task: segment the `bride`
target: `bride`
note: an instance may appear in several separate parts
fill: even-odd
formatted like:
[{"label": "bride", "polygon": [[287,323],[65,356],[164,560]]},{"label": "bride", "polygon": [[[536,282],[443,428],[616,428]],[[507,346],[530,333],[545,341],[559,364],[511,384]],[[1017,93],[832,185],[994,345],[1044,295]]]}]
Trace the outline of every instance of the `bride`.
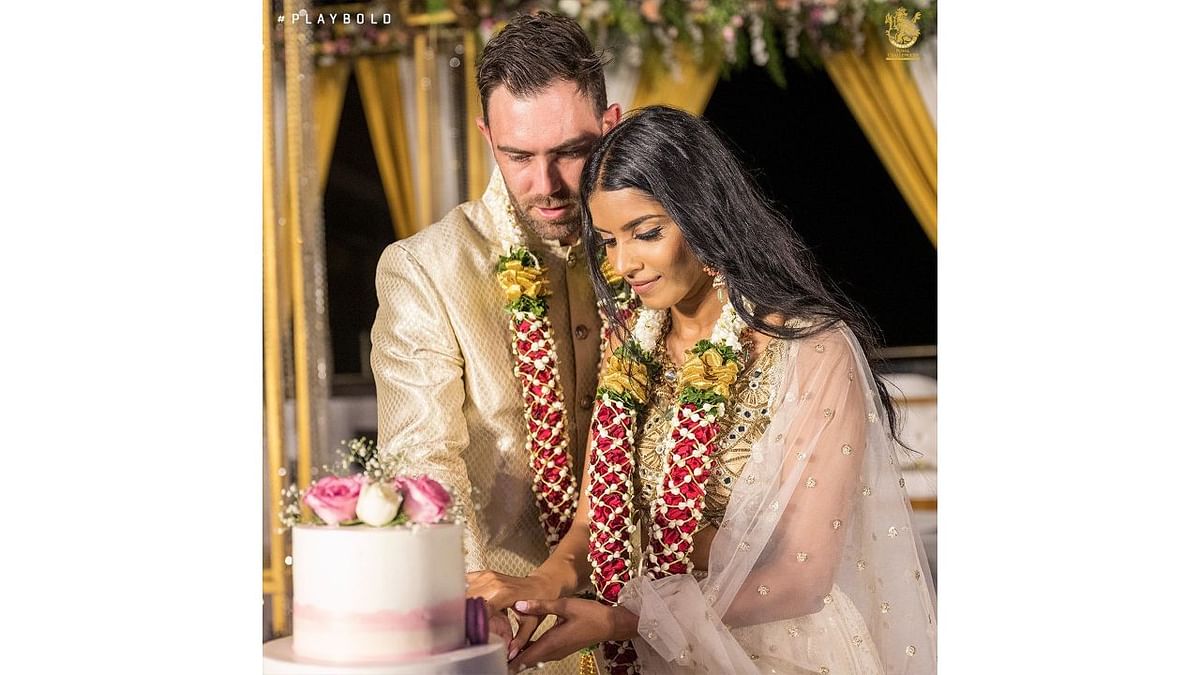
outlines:
[{"label": "bride", "polygon": [[[600,304],[619,329],[603,366],[577,514],[572,529],[542,566],[524,580],[488,574],[471,584],[496,607],[513,607],[521,623],[510,645],[510,666],[519,669],[590,647],[609,673],[933,673],[936,668],[935,598],[894,456],[895,417],[890,400],[863,352],[871,346],[864,319],[822,284],[810,253],[786,220],[770,207],[735,158],[704,121],[678,110],[652,106],[620,123],[591,153],[581,180],[585,245]],[[623,278],[637,295],[642,307],[625,326],[612,289]],[[549,614],[558,617],[553,627],[529,643],[538,621]],[[597,600],[572,597],[591,588]]]}]

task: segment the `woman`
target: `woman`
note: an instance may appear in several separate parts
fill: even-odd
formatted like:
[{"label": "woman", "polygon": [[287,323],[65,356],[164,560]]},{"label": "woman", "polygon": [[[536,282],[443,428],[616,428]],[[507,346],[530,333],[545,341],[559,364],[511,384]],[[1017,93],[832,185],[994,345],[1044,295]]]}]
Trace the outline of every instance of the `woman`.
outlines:
[{"label": "woman", "polygon": [[[783,217],[770,208],[742,167],[706,123],[681,111],[653,106],[627,119],[601,140],[587,162],[581,182],[585,244],[598,296],[611,321],[621,323],[611,282],[627,281],[642,306],[614,344],[599,385],[581,499],[572,529],[542,566],[517,586],[490,589],[493,601],[512,605],[524,619],[511,645],[517,669],[600,643],[596,656],[613,673],[932,673],[935,669],[935,599],[893,454],[894,416],[885,390],[867,364],[862,345],[870,345],[863,320],[822,286],[809,252]],[[555,626],[527,646],[537,619],[550,613],[559,617]],[[571,598],[591,581],[599,600]]]}]

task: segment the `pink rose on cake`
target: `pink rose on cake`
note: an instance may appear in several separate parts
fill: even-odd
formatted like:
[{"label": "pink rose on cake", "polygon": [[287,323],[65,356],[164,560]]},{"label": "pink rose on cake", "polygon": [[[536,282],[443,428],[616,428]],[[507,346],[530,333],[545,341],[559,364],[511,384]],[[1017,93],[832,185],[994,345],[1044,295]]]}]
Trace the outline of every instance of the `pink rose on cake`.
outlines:
[{"label": "pink rose on cake", "polygon": [[354,519],[356,507],[363,483],[363,477],[359,475],[344,477],[330,475],[320,479],[305,493],[303,500],[327,525],[334,525]]},{"label": "pink rose on cake", "polygon": [[396,477],[394,485],[403,495],[403,510],[411,521],[426,524],[436,523],[445,515],[452,501],[451,495],[440,483],[426,475],[414,478],[403,476]]}]

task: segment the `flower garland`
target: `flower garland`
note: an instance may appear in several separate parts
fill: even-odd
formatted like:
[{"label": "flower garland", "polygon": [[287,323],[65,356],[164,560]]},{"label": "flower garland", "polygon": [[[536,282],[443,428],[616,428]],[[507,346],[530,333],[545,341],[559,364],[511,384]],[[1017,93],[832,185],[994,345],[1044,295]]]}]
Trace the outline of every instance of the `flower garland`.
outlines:
[{"label": "flower garland", "polygon": [[[614,298],[617,309],[618,323],[627,326],[631,318],[640,305],[640,301],[622,275],[616,271],[606,255],[600,262],[600,272],[608,284]],[[613,338],[615,327],[603,310],[601,303],[597,302],[602,322],[601,339],[601,361],[599,367],[603,368],[603,354],[604,348]]]},{"label": "flower garland", "polygon": [[[452,14],[441,0],[431,0],[422,13],[413,16],[402,2],[384,0],[325,7],[339,11],[276,15],[273,33],[277,59],[283,59],[284,22],[299,24],[312,32],[311,50],[319,66],[357,57],[410,52],[416,35],[443,24],[456,24],[467,29],[478,27],[484,43],[515,15],[543,9],[570,17],[580,24],[598,49],[614,51],[622,61],[639,68],[646,61],[658,64],[675,79],[681,76],[679,53],[687,49],[696,63],[723,63],[726,70],[740,70],[751,65],[764,68],[780,87],[786,87],[784,63],[791,60],[807,67],[819,66],[829,54],[849,50],[862,54],[868,33],[886,40],[900,24],[908,40],[927,39],[937,34],[937,0],[655,0],[467,0],[454,4]],[[462,59],[449,54],[450,67],[459,68]],[[413,24],[409,19],[424,19]]]},{"label": "flower garland", "polygon": [[[495,205],[506,214],[501,229],[501,255],[496,269],[498,281],[505,294],[512,336],[512,349],[516,362],[514,373],[521,385],[527,430],[526,449],[534,475],[532,488],[539,511],[539,519],[550,547],[557,544],[570,528],[575,513],[577,488],[572,469],[562,392],[552,328],[546,315],[548,298],[551,293],[545,273],[536,255],[525,246],[512,204],[505,194]],[[636,301],[627,283],[604,258],[602,270],[617,300],[618,314],[623,322],[632,314]],[[614,330],[604,315],[601,340],[607,341]]]},{"label": "flower garland", "polygon": [[[719,423],[741,366],[743,347],[740,339],[747,326],[726,302],[710,339],[701,340],[691,349],[679,376],[679,392],[671,424],[671,454],[655,499],[650,508],[651,519],[645,555],[646,573],[655,578],[692,572],[693,537],[700,520],[708,477],[720,434]],[[653,348],[662,337],[667,313],[663,310],[644,310],[639,313],[631,338],[608,359],[598,387],[599,407],[592,423],[593,444],[589,488],[590,509],[589,558],[592,565],[592,580],[601,601],[616,605],[621,589],[632,577],[632,503],[636,421],[648,402],[651,382],[662,366],[653,359]],[[630,642],[607,642],[600,645],[612,675],[625,675],[638,672],[636,652]]]},{"label": "flower garland", "polygon": [[555,546],[568,531],[574,516],[576,485],[569,451],[562,392],[552,328],[546,315],[547,297],[551,294],[545,272],[535,254],[524,246],[511,201],[504,198],[505,223],[501,233],[503,250],[496,269],[498,281],[504,292],[510,317],[512,349],[516,362],[514,373],[521,385],[527,430],[526,449],[533,474],[532,488],[539,511],[538,516],[549,546]]},{"label": "flower garland", "polygon": [[612,49],[621,60],[637,67],[649,60],[677,78],[682,69],[678,54],[686,50],[697,64],[724,62],[726,70],[740,70],[751,65],[763,68],[780,87],[786,87],[784,63],[791,60],[807,67],[820,66],[828,55],[849,49],[862,54],[868,34],[873,33],[883,39],[889,14],[902,19],[907,27],[928,38],[937,34],[937,0],[641,0],[504,0],[489,3],[467,2],[467,6],[478,15],[485,40],[513,15],[541,8],[570,17],[582,26],[597,47]]}]

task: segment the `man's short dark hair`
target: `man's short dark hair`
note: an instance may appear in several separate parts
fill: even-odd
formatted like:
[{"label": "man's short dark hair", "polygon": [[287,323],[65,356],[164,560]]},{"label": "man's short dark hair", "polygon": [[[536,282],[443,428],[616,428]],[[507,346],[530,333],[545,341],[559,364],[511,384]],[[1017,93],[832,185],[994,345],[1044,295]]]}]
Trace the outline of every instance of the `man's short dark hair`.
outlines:
[{"label": "man's short dark hair", "polygon": [[591,100],[597,116],[602,115],[607,105],[604,72],[605,58],[594,50],[586,34],[579,24],[567,17],[540,12],[516,17],[485,45],[477,70],[477,80],[485,124],[488,120],[488,104],[492,92],[501,85],[515,96],[523,98],[538,94],[557,81],[563,80],[575,83],[579,91]]}]

